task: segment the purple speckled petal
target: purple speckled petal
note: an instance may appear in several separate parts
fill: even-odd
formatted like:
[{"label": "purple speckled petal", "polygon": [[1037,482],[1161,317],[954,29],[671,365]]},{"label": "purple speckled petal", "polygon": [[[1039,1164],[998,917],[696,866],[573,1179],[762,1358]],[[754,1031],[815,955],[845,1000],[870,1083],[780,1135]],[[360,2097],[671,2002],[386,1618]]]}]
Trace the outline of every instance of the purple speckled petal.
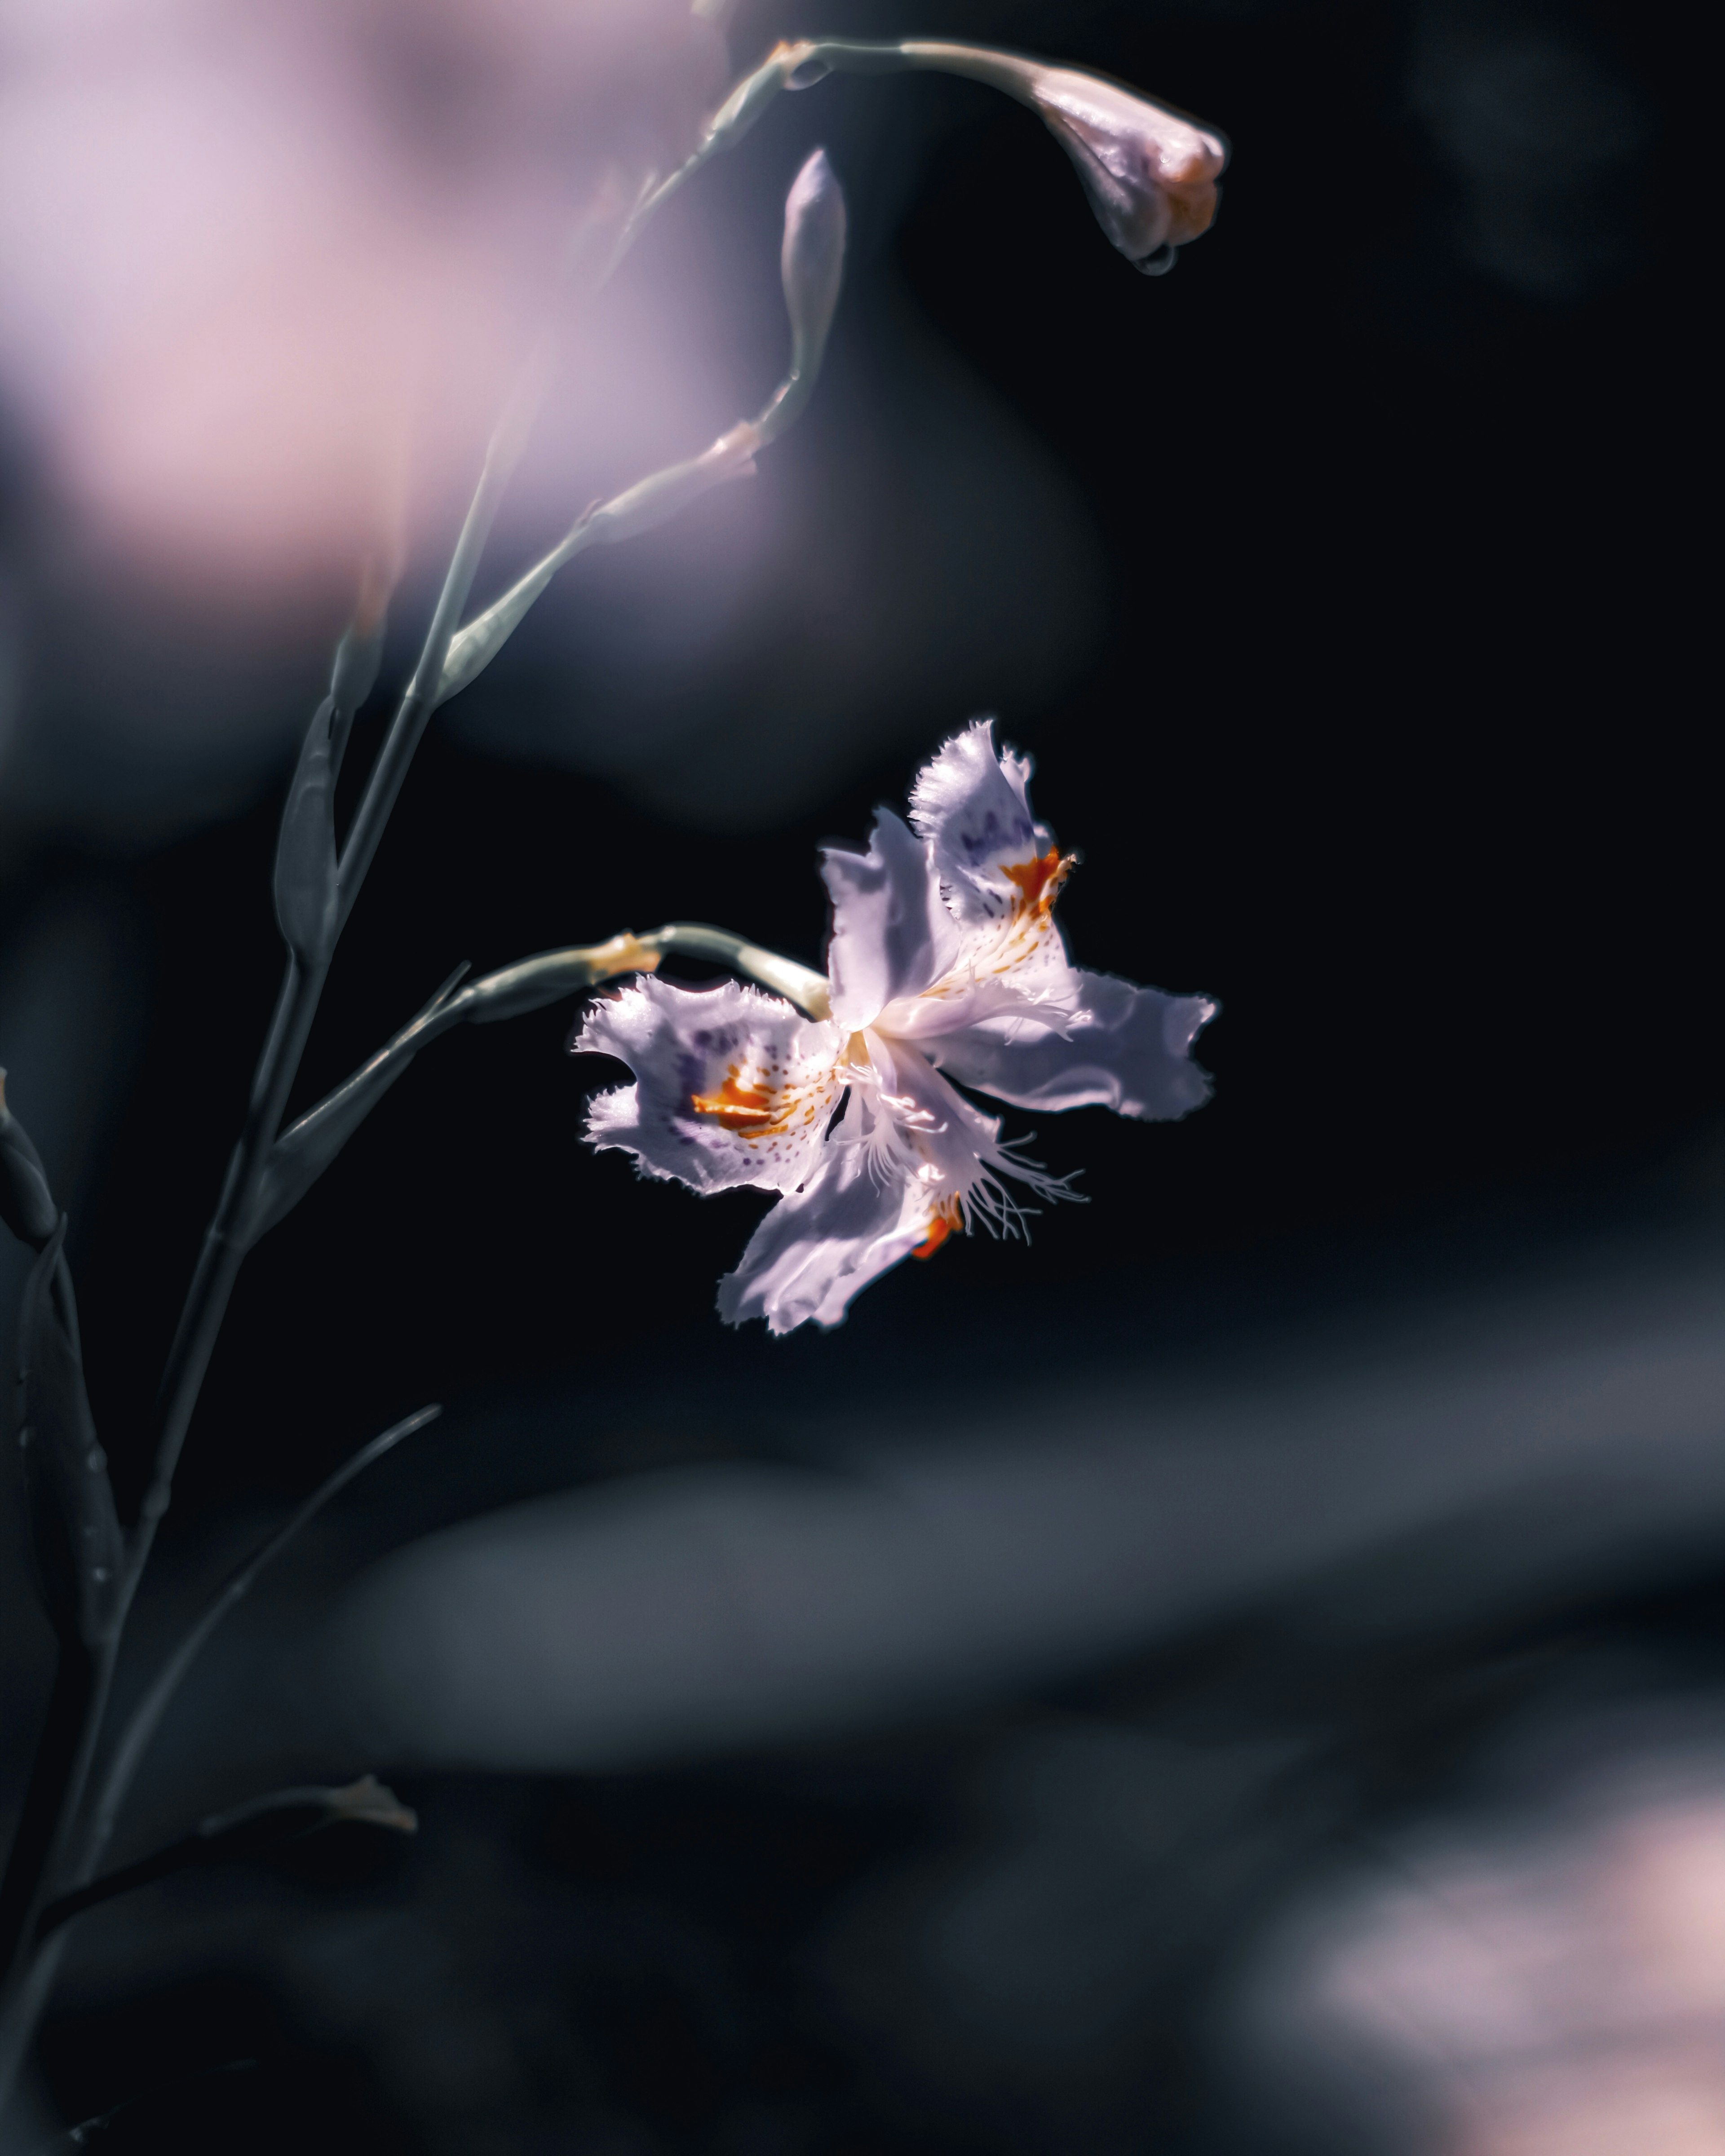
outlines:
[{"label": "purple speckled petal", "polygon": [[596,1148],[628,1149],[647,1175],[679,1180],[703,1194],[742,1185],[793,1190],[813,1172],[827,1125],[844,1087],[837,1061],[842,1037],[831,1022],[809,1020],[783,999],[729,981],[710,989],[685,990],[648,975],[592,1006],[575,1051],[613,1055],[634,1072],[636,1083],[599,1095],[591,1102],[585,1136]]},{"label": "purple speckled petal", "polygon": [[[918,775],[911,793],[911,824],[928,843],[942,896],[956,918],[972,927],[1009,916],[1024,898],[1024,870],[1052,848],[1052,834],[1036,823],[1027,798],[1031,762],[1010,752],[996,753],[990,721],[983,718],[949,740]],[[1020,870],[1017,879],[1007,874],[1009,867]]]}]

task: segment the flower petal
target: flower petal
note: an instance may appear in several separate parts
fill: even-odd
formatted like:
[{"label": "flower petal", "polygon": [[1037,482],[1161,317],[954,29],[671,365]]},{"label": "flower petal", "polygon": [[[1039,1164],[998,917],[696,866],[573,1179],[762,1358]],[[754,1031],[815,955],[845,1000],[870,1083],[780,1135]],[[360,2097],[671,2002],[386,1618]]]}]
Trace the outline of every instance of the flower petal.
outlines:
[{"label": "flower petal", "polygon": [[[721,1281],[717,1307],[723,1320],[736,1326],[759,1316],[774,1334],[784,1334],[811,1319],[826,1328],[842,1322],[851,1299],[927,1239],[934,1212],[931,1197],[911,1177],[886,1173],[866,1143],[829,1142],[820,1170],[801,1192],[783,1199],[767,1214],[747,1247],[737,1268]],[[866,1113],[854,1093],[846,1123]]]},{"label": "flower petal", "polygon": [[870,1025],[889,1000],[920,994],[947,970],[957,942],[929,865],[928,850],[896,814],[884,808],[877,812],[866,855],[831,847],[823,853],[822,872],[834,906],[834,927],[828,959],[834,1019],[848,1034]]},{"label": "flower petal", "polygon": [[1147,1120],[1175,1119],[1202,1106],[1210,1095],[1211,1080],[1189,1053],[1199,1029],[1217,1014],[1218,1004],[1201,996],[1175,997],[1105,975],[1081,972],[1076,976],[1081,1007],[1056,1031],[1022,1018],[988,1020],[966,1032],[942,1035],[925,1045],[947,1075],[1015,1106],[1061,1110],[1087,1105],[1105,1105],[1124,1115]]},{"label": "flower petal", "polygon": [[574,1051],[613,1055],[633,1070],[637,1083],[602,1094],[591,1102],[585,1135],[594,1147],[629,1149],[645,1174],[680,1181],[703,1194],[742,1184],[789,1191],[805,1181],[819,1159],[824,1134],[845,1086],[838,1060],[843,1037],[831,1022],[808,1020],[785,1000],[732,982],[691,991],[649,976],[593,1005]]},{"label": "flower petal", "polygon": [[967,1101],[914,1045],[901,1038],[886,1040],[872,1030],[865,1035],[873,1090],[861,1096],[863,1119],[851,1139],[849,1116],[834,1142],[855,1143],[874,1152],[877,1173],[913,1180],[923,1194],[934,1237],[931,1250],[950,1231],[968,1232],[979,1223],[992,1235],[1019,1235],[1026,1215],[1038,1209],[1008,1188],[1004,1178],[1011,1178],[1045,1200],[1073,1197],[1066,1178],[1050,1175],[1000,1138],[1000,1123]]},{"label": "flower petal", "polygon": [[[1052,848],[1052,834],[1034,819],[1026,790],[1032,767],[1029,759],[994,749],[992,720],[980,719],[948,741],[918,775],[911,793],[911,823],[928,844],[946,905],[960,921],[973,925],[1007,917],[1023,901],[1028,882]],[[1052,863],[1043,882],[1055,873]]]}]

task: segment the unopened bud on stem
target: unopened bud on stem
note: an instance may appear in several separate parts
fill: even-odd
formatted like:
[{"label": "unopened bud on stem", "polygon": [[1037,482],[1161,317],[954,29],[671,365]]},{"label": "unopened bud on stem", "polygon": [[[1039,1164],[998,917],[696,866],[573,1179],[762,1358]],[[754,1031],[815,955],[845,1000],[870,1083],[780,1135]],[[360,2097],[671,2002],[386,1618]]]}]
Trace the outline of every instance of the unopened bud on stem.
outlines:
[{"label": "unopened bud on stem", "polygon": [[1228,146],[1219,136],[1116,84],[1076,70],[1032,66],[1029,73],[1028,98],[1069,154],[1101,228],[1115,247],[1144,274],[1160,274],[1174,265],[1174,250],[1206,232],[1215,216]]},{"label": "unopened bud on stem", "polygon": [[774,439],[798,413],[814,389],[841,290],[847,230],[847,213],[843,192],[824,150],[817,147],[801,167],[787,198],[781,262],[783,287],[792,331],[792,357],[788,377],[758,420],[763,442]]},{"label": "unopened bud on stem", "polygon": [[1158,274],[1173,266],[1175,249],[1200,236],[1214,220],[1229,146],[1220,134],[1123,85],[1081,69],[1055,66],[1029,56],[963,43],[915,39],[880,44],[821,39],[780,50],[787,87],[808,87],[830,72],[878,73],[906,69],[951,73],[981,81],[1036,110],[1073,161],[1096,218],[1111,242],[1145,274]]}]

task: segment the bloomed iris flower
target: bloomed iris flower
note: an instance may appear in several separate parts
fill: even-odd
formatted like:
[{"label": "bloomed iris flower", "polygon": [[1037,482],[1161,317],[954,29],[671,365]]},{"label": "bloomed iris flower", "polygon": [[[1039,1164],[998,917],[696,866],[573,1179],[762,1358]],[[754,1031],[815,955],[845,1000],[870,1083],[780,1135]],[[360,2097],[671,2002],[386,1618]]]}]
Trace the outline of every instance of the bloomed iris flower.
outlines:
[{"label": "bloomed iris flower", "polygon": [[719,1291],[720,1313],[732,1323],[762,1316],[773,1332],[839,1322],[859,1291],[907,1255],[926,1256],[978,1219],[995,1232],[1014,1232],[1026,1209],[1002,1179],[1009,1177],[1045,1199],[1065,1194],[1064,1183],[1025,1160],[952,1081],[1019,1106],[1060,1110],[1097,1103],[1142,1120],[1178,1118],[1204,1102],[1210,1082],[1189,1051],[1218,1006],[1073,968],[1052,909],[1071,864],[1029,805],[1029,760],[993,747],[991,721],[979,720],[946,744],[914,783],[908,824],[890,808],[879,810],[866,854],[827,849],[821,868],[834,906],[827,980],[810,973],[802,1005],[734,982],[691,990],[646,975],[594,1006],[574,1046],[626,1063],[636,1081],[593,1101],[586,1134],[594,1147],[631,1152],[645,1175],[680,1180],[700,1194],[747,1185],[781,1194]]}]

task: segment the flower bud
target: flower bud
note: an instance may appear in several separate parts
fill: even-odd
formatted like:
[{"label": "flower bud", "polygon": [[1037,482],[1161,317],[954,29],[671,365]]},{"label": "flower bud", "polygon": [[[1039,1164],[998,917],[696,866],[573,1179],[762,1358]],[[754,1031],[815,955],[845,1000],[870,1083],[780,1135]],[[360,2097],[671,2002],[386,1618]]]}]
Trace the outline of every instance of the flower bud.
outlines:
[{"label": "flower bud", "polygon": [[800,413],[812,393],[841,290],[847,233],[847,213],[845,196],[824,149],[816,148],[803,162],[786,198],[781,259],[783,288],[792,331],[791,362],[787,377],[757,422],[763,444],[775,439]]},{"label": "flower bud", "polygon": [[1028,97],[1072,160],[1101,226],[1114,246],[1145,274],[1160,274],[1173,265],[1175,249],[1200,236],[1214,219],[1219,196],[1217,181],[1227,161],[1227,145],[1219,135],[1114,83],[1076,70],[1032,66],[1027,84]]},{"label": "flower bud", "polygon": [[799,373],[819,363],[840,295],[847,231],[847,214],[844,195],[824,149],[817,147],[801,167],[786,199],[781,261],[783,290],[793,338],[792,366]]},{"label": "flower bud", "polygon": [[901,68],[949,73],[982,82],[1036,110],[1072,159],[1099,222],[1111,243],[1144,274],[1158,275],[1173,266],[1175,249],[1203,234],[1214,218],[1218,198],[1217,181],[1227,162],[1228,145],[1219,134],[1106,78],[1004,50],[956,42],[912,39],[883,45],[829,38],[795,49],[792,87],[829,71],[875,73]]}]

